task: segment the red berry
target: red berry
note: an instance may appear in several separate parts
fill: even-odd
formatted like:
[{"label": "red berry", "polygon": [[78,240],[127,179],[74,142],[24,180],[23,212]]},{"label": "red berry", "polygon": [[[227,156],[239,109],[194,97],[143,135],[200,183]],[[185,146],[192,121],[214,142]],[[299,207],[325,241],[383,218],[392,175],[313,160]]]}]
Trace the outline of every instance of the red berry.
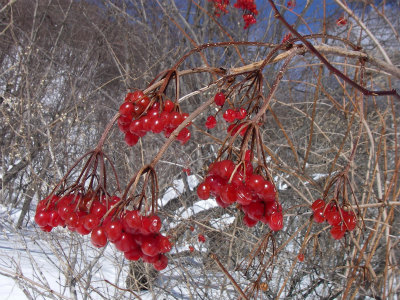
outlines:
[{"label": "red berry", "polygon": [[142,218],[142,228],[145,232],[152,233],[159,233],[160,229],[161,229],[162,223],[160,219],[157,215],[151,215],[153,216],[143,217]]},{"label": "red berry", "polygon": [[45,211],[41,211],[37,213],[36,214],[34,219],[37,224],[41,227],[45,227],[45,226],[49,225],[50,217],[50,212]]},{"label": "red berry", "polygon": [[259,202],[253,202],[246,206],[242,206],[243,211],[251,218],[254,220],[258,221],[261,220],[264,215],[264,203],[257,201]]},{"label": "red berry", "polygon": [[166,268],[168,264],[168,258],[164,255],[160,254],[157,261],[153,263],[154,268],[159,271],[160,271]]},{"label": "red berry", "polygon": [[150,120],[150,127],[153,133],[160,133],[164,130],[165,126],[165,124],[163,120],[159,117],[152,117]]},{"label": "red berry", "polygon": [[209,116],[207,119],[207,120],[205,124],[205,126],[209,129],[210,129],[214,128],[217,124],[217,122],[214,116]]},{"label": "red berry", "polygon": [[194,252],[194,250],[195,250],[193,246],[189,246],[189,250],[190,252]]},{"label": "red berry", "polygon": [[186,128],[186,127],[182,129],[179,133],[177,137],[177,140],[181,142],[182,145],[186,143],[190,138],[191,137],[191,133],[188,128]]},{"label": "red berry", "polygon": [[166,253],[171,251],[172,247],[172,245],[168,238],[160,234],[160,235],[157,236],[157,240],[158,248],[160,253]]},{"label": "red berry", "polygon": [[215,169],[215,174],[219,176],[224,179],[229,180],[229,179],[233,172],[235,168],[235,167],[234,163],[230,160],[223,160],[214,164],[213,169]]},{"label": "red berry", "polygon": [[234,110],[230,109],[229,109],[225,111],[223,115],[224,120],[229,123],[233,122],[236,118],[236,112]]},{"label": "red berry", "polygon": [[257,194],[266,202],[271,202],[275,201],[275,197],[276,193],[274,185],[269,181],[265,180],[263,180],[263,184],[261,188],[261,191]]},{"label": "red berry", "polygon": [[210,186],[211,194],[215,196],[219,196],[221,192],[222,186],[228,181],[225,179],[220,178],[222,177],[215,175],[211,175],[213,176],[207,176],[205,182],[206,183]]},{"label": "red berry", "polygon": [[112,241],[110,242],[115,242],[119,240],[122,236],[123,231],[123,227],[122,224],[120,220],[117,220],[109,222],[103,227],[105,228],[105,232],[107,236],[108,240]]},{"label": "red berry", "polygon": [[91,241],[94,246],[98,248],[104,247],[107,243],[107,238],[103,227],[98,227],[93,230],[92,229],[91,237]]},{"label": "red berry", "polygon": [[115,242],[115,246],[119,251],[124,252],[128,252],[138,247],[137,244],[133,238],[133,237],[131,234],[123,232],[121,235],[121,237]]},{"label": "red berry", "polygon": [[325,212],[325,215],[328,222],[331,226],[335,226],[340,224],[342,220],[341,219],[340,213],[336,210],[331,211]]},{"label": "red berry", "polygon": [[129,251],[125,252],[124,253],[125,258],[131,261],[137,261],[141,258],[143,254],[140,247],[137,247]]},{"label": "red berry", "polygon": [[258,222],[258,221],[251,218],[246,214],[243,218],[243,220],[244,224],[248,227],[254,227]]},{"label": "red berry", "polygon": [[125,141],[128,146],[132,146],[136,145],[136,144],[139,140],[139,136],[135,135],[137,134],[133,134],[130,132],[126,132],[125,137]]},{"label": "red berry", "polygon": [[256,194],[261,193],[264,187],[264,178],[260,175],[256,174],[252,174],[247,180],[247,184]]},{"label": "red berry", "polygon": [[323,208],[319,208],[314,211],[314,216],[313,214],[314,220],[317,223],[321,223],[325,222],[326,219],[324,215]]},{"label": "red berry", "polygon": [[168,112],[172,112],[174,108],[175,104],[170,100],[169,99],[165,101],[164,104],[164,111],[170,113]]},{"label": "red berry", "polygon": [[236,199],[239,204],[244,205],[248,205],[253,201],[253,197],[251,191],[244,185],[238,185],[237,188],[237,193],[236,195],[237,199]]},{"label": "red berry", "polygon": [[325,207],[325,201],[321,199],[318,199],[314,201],[311,207],[314,212],[315,212],[315,210],[323,208],[322,209],[326,208]]},{"label": "red berry", "polygon": [[206,240],[203,234],[199,234],[198,237],[198,241],[202,243],[204,243]]},{"label": "red berry", "polygon": [[140,119],[134,120],[130,123],[129,127],[129,131],[133,134],[138,135],[136,136],[142,137],[146,135],[146,131],[143,129],[143,125],[141,117]]},{"label": "red berry", "polygon": [[158,244],[156,239],[152,237],[148,237],[142,242],[141,249],[143,253],[144,254],[150,256],[154,256],[158,254],[159,253]]},{"label": "red berry", "polygon": [[227,184],[223,186],[221,190],[221,194],[220,196],[222,201],[227,204],[231,204],[235,202],[237,199],[237,195],[236,186],[235,186],[231,184]]},{"label": "red berry", "polygon": [[344,226],[338,225],[334,226],[333,225],[330,231],[331,235],[335,240],[339,240],[344,237],[345,233],[346,230]]},{"label": "red berry", "polygon": [[210,196],[211,189],[209,184],[205,182],[204,182],[200,184],[197,189],[197,194],[200,199],[205,200],[211,197]]},{"label": "red berry", "polygon": [[83,221],[83,225],[87,230],[91,231],[95,228],[99,226],[101,219],[102,218],[98,216],[91,213],[90,213],[84,217]]},{"label": "red berry", "polygon": [[236,118],[240,120],[244,119],[247,115],[247,113],[246,109],[242,108],[240,108],[236,113]]},{"label": "red berry", "polygon": [[280,212],[274,212],[270,214],[268,226],[269,225],[272,231],[278,231],[282,229],[283,227],[283,214]]},{"label": "red berry", "polygon": [[343,220],[344,226],[348,231],[352,231],[356,228],[357,224],[357,219],[355,215],[352,211],[348,212],[347,211],[343,211]]},{"label": "red berry", "polygon": [[195,228],[193,227],[195,226],[190,226],[190,231],[192,231],[193,232]]},{"label": "red berry", "polygon": [[169,122],[167,123],[171,124],[169,125],[175,128],[179,126],[183,121],[184,120],[182,116],[179,112],[171,112],[169,116]]},{"label": "red berry", "polygon": [[130,123],[122,123],[122,120],[121,122],[119,118],[118,121],[119,122],[117,122],[119,130],[124,133],[129,132],[129,129]]},{"label": "red berry", "polygon": [[90,214],[97,216],[101,218],[102,218],[107,211],[107,210],[106,206],[99,202],[94,202],[91,207],[90,210]]},{"label": "red berry", "polygon": [[139,230],[142,226],[142,218],[140,215],[138,210],[134,210],[132,211],[128,211],[123,218],[124,223],[131,229],[134,230],[132,231]]},{"label": "red berry", "polygon": [[297,255],[299,256],[297,257],[300,262],[303,262],[304,260],[304,255],[305,254],[301,253]]},{"label": "red berry", "polygon": [[226,208],[230,206],[230,204],[228,204],[222,201],[220,196],[216,196],[216,201],[219,206],[223,208]]},{"label": "red berry", "polygon": [[225,102],[226,99],[224,94],[222,93],[217,93],[214,98],[214,100],[215,104],[219,106],[223,106]]},{"label": "red berry", "polygon": [[119,111],[119,112],[122,116],[126,116],[131,117],[134,111],[134,104],[130,102],[125,102],[120,106]]},{"label": "red berry", "polygon": [[63,224],[64,223],[56,210],[54,210],[50,212],[49,217],[48,225],[54,227],[56,227]]}]

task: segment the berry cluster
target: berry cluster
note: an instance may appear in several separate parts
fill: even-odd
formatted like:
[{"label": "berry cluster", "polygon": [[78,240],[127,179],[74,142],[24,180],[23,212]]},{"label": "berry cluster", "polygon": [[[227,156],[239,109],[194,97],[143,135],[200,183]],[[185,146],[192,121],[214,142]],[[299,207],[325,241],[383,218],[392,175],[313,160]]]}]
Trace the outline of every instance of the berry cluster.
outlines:
[{"label": "berry cluster", "polygon": [[120,202],[120,198],[116,196],[109,198],[104,196],[101,200],[97,197],[89,193],[86,196],[76,193],[67,195],[60,197],[55,195],[40,201],[37,207],[35,217],[35,221],[43,231],[50,232],[54,227],[61,226],[66,226],[70,231],[74,231],[80,234],[85,235],[91,234],[91,241],[94,246],[100,248],[105,246],[108,241],[112,242],[119,251],[123,252],[126,259],[136,261],[140,259],[153,265],[156,270],[160,270],[165,269],[168,264],[168,259],[164,254],[171,250],[171,244],[168,238],[164,236],[160,233],[161,225],[161,220],[157,215],[145,216],[141,216],[138,210],[128,211],[118,217],[116,214],[116,205]]},{"label": "berry cluster", "polygon": [[235,8],[241,9],[246,12],[243,14],[243,18],[245,23],[244,29],[248,28],[251,25],[256,23],[256,21],[255,17],[258,13],[255,1],[253,0],[237,0],[237,1],[234,5]]},{"label": "berry cluster", "polygon": [[[248,28],[251,25],[256,23],[256,21],[255,17],[258,13],[255,1],[253,0],[237,0],[237,1],[234,5],[235,8],[240,9],[244,11],[243,16],[243,17],[245,24],[244,29]],[[221,16],[221,13],[228,13],[228,10],[225,8],[230,4],[230,0],[208,0],[209,2],[213,2],[215,9],[215,14],[217,17]]]},{"label": "berry cluster", "polygon": [[[145,136],[148,132],[159,133],[163,132],[167,139],[175,129],[188,117],[188,113],[182,113],[175,111],[176,107],[174,103],[170,100],[163,101],[162,111],[159,102],[154,102],[151,106],[150,99],[139,90],[132,93],[128,93],[123,104],[120,106],[119,110],[120,116],[118,120],[118,127],[125,135],[125,141],[128,146],[133,146],[138,142],[139,138]],[[191,135],[189,130],[186,126],[178,133],[177,140],[184,144],[190,139]]]},{"label": "berry cluster", "polygon": [[326,221],[332,226],[330,231],[331,235],[334,239],[339,240],[344,237],[346,231],[352,231],[356,228],[357,224],[357,219],[355,214],[351,211],[347,211],[341,208],[338,208],[336,204],[326,204],[324,200],[320,199],[316,199],[313,203],[311,207],[313,211],[314,215],[314,221],[318,223],[322,223]]},{"label": "berry cluster", "polygon": [[[227,109],[223,114],[224,120],[228,123],[232,123],[236,120],[241,120],[245,119],[247,115],[247,111],[243,108],[235,109]],[[241,126],[241,124],[230,124],[227,129],[227,131],[231,136],[235,135],[238,130],[241,129],[239,134],[243,137],[247,129],[247,126]],[[222,107],[226,100],[226,96],[220,92],[215,95],[214,100],[215,104]],[[213,116],[208,116],[205,126],[209,129],[214,128],[217,124],[216,118]]]},{"label": "berry cluster", "polygon": [[292,9],[296,7],[296,1],[294,0],[293,1],[289,0],[287,3],[287,7],[290,9]]},{"label": "berry cluster", "polygon": [[215,11],[215,15],[218,17],[222,16],[221,15],[221,13],[228,13],[228,10],[225,8],[230,4],[230,0],[207,0],[214,3]]},{"label": "berry cluster", "polygon": [[343,17],[339,17],[336,22],[337,26],[345,26],[347,23],[347,19]]},{"label": "berry cluster", "polygon": [[238,167],[230,160],[224,160],[214,163],[210,166],[208,174],[203,182],[198,186],[197,191],[199,198],[204,200],[214,195],[219,206],[225,208],[236,202],[245,215],[243,219],[245,225],[252,227],[256,225],[258,221],[268,225],[274,232],[283,229],[283,217],[281,205],[276,200],[276,191],[273,183],[265,179],[260,175],[253,173],[253,168],[250,162],[250,155],[247,155],[247,159],[244,167],[242,165]]}]

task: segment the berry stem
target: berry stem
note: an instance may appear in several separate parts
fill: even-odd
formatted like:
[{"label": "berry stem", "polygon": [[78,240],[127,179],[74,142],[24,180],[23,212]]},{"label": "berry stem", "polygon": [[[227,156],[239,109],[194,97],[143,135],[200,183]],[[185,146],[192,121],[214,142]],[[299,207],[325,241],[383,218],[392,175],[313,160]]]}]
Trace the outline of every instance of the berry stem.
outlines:
[{"label": "berry stem", "polygon": [[120,116],[120,112],[116,113],[107,125],[96,147],[94,151],[97,152],[101,152],[105,141],[111,129],[114,124],[118,119]]}]

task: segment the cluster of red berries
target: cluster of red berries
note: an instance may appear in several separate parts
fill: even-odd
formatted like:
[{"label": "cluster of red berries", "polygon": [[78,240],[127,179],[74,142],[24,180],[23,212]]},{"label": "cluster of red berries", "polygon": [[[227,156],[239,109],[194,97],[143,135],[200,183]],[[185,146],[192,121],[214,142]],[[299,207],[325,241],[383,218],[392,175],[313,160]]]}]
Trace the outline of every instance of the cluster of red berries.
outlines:
[{"label": "cluster of red berries", "polygon": [[352,231],[356,228],[357,224],[357,219],[355,214],[351,211],[347,211],[339,207],[338,209],[337,205],[332,203],[327,205],[324,200],[320,199],[316,199],[313,203],[311,207],[313,211],[314,215],[314,221],[318,223],[322,223],[326,221],[332,226],[330,231],[331,235],[335,240],[339,240],[344,237],[346,231]]},{"label": "cluster of red berries", "polygon": [[347,23],[347,19],[343,17],[339,17],[336,22],[337,26],[345,26]]},{"label": "cluster of red berries", "polygon": [[43,231],[50,232],[54,227],[61,226],[66,226],[70,231],[74,231],[80,234],[85,235],[91,234],[91,241],[94,246],[100,248],[105,246],[108,241],[112,242],[119,251],[123,252],[126,259],[134,261],[141,259],[146,262],[152,264],[156,270],[161,270],[166,268],[168,264],[168,259],[164,254],[171,250],[171,244],[168,238],[162,235],[160,231],[162,223],[160,219],[157,215],[145,216],[141,216],[138,210],[126,211],[120,218],[115,215],[116,210],[114,207],[120,202],[120,198],[116,196],[98,198],[93,200],[93,194],[83,195],[76,193],[67,195],[60,197],[55,195],[40,201],[37,207],[35,217],[35,221]]},{"label": "cluster of red berries", "polygon": [[[234,5],[235,8],[240,9],[244,11],[243,15],[243,19],[245,23],[244,29],[248,28],[251,25],[256,23],[256,21],[255,17],[258,13],[255,1],[253,0],[237,0],[237,1]],[[228,13],[228,10],[225,8],[230,4],[230,0],[209,0],[209,2],[213,2],[215,9],[215,14],[218,18],[222,13]]]},{"label": "cluster of red berries", "polygon": [[197,191],[199,198],[205,200],[212,196],[216,197],[218,205],[225,208],[236,202],[245,215],[243,219],[245,225],[252,227],[256,225],[258,221],[268,225],[274,232],[283,229],[283,220],[282,207],[276,200],[276,191],[273,183],[265,179],[260,175],[253,173],[253,168],[249,160],[250,155],[246,155],[246,162],[244,168],[243,165],[238,167],[230,160],[224,160],[214,163],[209,167],[209,171],[204,181],[198,186]]},{"label": "cluster of red berries", "polygon": [[221,15],[221,13],[228,13],[228,10],[225,8],[230,4],[230,0],[208,0],[209,2],[213,2],[215,9],[215,16],[220,17]]},{"label": "cluster of red berries", "polygon": [[292,9],[296,7],[296,1],[294,0],[293,1],[289,0],[287,3],[287,7],[290,9]]},{"label": "cluster of red berries", "polygon": [[245,23],[244,29],[246,29],[251,25],[256,23],[256,21],[255,17],[258,13],[255,1],[253,0],[237,0],[237,1],[234,5],[235,8],[241,9],[246,12],[243,15],[243,19]]},{"label": "cluster of red berries", "polygon": [[[141,91],[139,90],[132,93],[128,93],[123,104],[120,106],[119,110],[120,116],[118,120],[118,127],[125,135],[125,141],[128,146],[133,146],[138,142],[139,138],[145,136],[148,132],[159,133],[163,132],[167,139],[175,129],[188,117],[188,113],[181,113],[175,110],[175,105],[170,99],[163,102],[162,111],[159,102],[154,102],[150,107],[150,99]],[[191,135],[189,130],[186,126],[178,133],[177,140],[184,144],[190,139]]]},{"label": "cluster of red berries", "polygon": [[[243,108],[235,109],[227,109],[223,114],[224,120],[228,123],[232,123],[236,120],[241,120],[245,119],[247,115],[247,111]],[[231,136],[235,135],[240,128],[240,135],[244,136],[248,126],[242,126],[239,124],[231,124],[227,129],[227,131]],[[226,100],[226,96],[220,92],[215,95],[214,100],[215,104],[222,107]],[[216,118],[213,116],[208,116],[205,126],[209,129],[214,128],[217,124]]]},{"label": "cluster of red berries", "polygon": [[290,33],[286,33],[283,38],[282,40],[282,44],[286,42],[290,39],[292,38],[292,34],[289,32]]}]

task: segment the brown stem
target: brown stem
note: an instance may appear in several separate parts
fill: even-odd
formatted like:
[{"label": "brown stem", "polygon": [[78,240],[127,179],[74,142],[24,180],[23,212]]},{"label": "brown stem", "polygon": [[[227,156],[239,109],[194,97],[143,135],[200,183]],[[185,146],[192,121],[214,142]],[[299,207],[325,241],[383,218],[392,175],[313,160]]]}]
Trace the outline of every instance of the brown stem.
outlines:
[{"label": "brown stem", "polygon": [[376,96],[391,95],[396,97],[400,100],[400,96],[396,90],[388,91],[371,91],[366,89],[349,78],[336,68],[328,62],[326,58],[322,56],[318,50],[290,25],[282,16],[272,0],[268,0],[272,8],[275,12],[275,17],[281,21],[294,35],[298,37],[309,50],[320,59],[323,64],[332,72],[349,84],[359,90],[365,95],[372,96]]}]

